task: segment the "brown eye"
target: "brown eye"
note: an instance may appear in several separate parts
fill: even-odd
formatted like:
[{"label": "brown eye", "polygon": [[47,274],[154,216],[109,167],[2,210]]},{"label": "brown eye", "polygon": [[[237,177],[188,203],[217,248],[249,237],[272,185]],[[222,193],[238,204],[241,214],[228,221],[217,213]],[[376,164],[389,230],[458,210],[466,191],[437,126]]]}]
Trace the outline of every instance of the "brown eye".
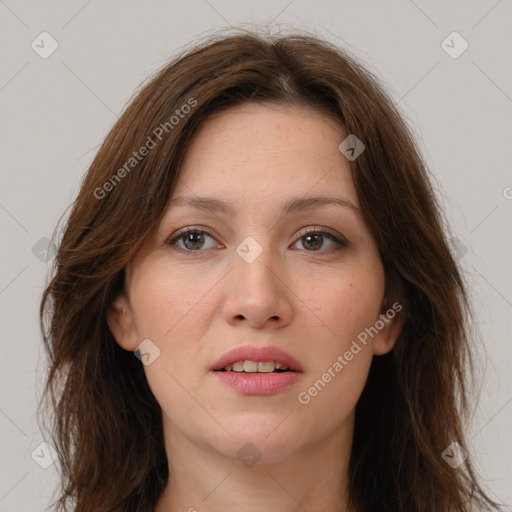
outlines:
[{"label": "brown eye", "polygon": [[[175,237],[168,241],[168,245],[175,245],[182,249],[186,251],[193,252],[200,252],[203,247],[204,247],[206,238],[208,237],[214,239],[210,234],[203,230],[195,229],[188,228],[175,236]],[[181,245],[177,242],[182,242],[182,245]]]},{"label": "brown eye", "polygon": [[344,247],[348,247],[348,242],[340,237],[329,231],[325,228],[318,228],[302,234],[298,241],[302,241],[303,247],[309,252],[329,252],[329,249],[321,251],[322,246],[324,246],[325,239],[329,239],[335,245],[334,250],[339,249]]}]

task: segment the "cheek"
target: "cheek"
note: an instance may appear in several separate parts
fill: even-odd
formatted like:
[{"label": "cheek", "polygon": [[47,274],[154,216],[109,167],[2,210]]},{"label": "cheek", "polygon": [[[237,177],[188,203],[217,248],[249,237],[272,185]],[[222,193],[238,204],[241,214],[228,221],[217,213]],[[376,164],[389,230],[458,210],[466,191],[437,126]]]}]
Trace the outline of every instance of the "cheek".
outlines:
[{"label": "cheek", "polygon": [[133,298],[133,307],[137,333],[140,339],[150,339],[158,348],[159,354],[155,362],[145,368],[146,376],[153,393],[164,409],[173,410],[177,406],[181,409],[193,408],[193,402],[184,390],[183,385],[189,390],[195,390],[197,384],[198,369],[202,363],[199,357],[208,338],[205,326],[211,315],[211,302],[212,288],[215,282],[211,272],[209,276],[186,273],[180,273],[165,264],[154,263],[135,275],[131,283],[130,294]]},{"label": "cheek", "polygon": [[[328,432],[343,424],[353,412],[364,388],[368,375],[372,359],[372,354],[369,346],[361,346],[358,353],[354,354],[349,350],[336,355],[300,390],[297,396],[299,411],[302,417],[321,418],[322,422],[317,428],[323,432]],[[352,353],[351,360],[346,357],[346,353]]]},{"label": "cheek", "polygon": [[353,270],[340,271],[320,280],[311,285],[304,288],[299,296],[304,297],[305,311],[311,311],[310,319],[310,327],[314,328],[318,327],[317,335],[321,336],[326,345],[336,349],[341,349],[349,343],[368,327],[372,326],[379,317],[384,291],[384,277],[378,266],[372,267],[368,270],[360,267]]},{"label": "cheek", "polygon": [[341,421],[355,406],[365,385],[373,356],[372,347],[372,338],[367,335],[365,330],[373,326],[379,317],[384,290],[384,279],[383,272],[377,261],[377,265],[362,265],[353,271],[336,273],[308,288],[306,304],[315,314],[309,324],[311,343],[316,348],[311,353],[311,362],[315,369],[301,390],[298,401],[304,409],[322,416],[326,421],[326,428]]},{"label": "cheek", "polygon": [[325,282],[323,286],[313,287],[306,303],[320,319],[309,325],[311,344],[314,348],[311,352],[311,364],[314,369],[307,378],[297,397],[301,410],[305,414],[322,417],[323,421],[323,429],[329,430],[344,421],[355,406],[365,385],[373,356],[371,339],[364,335],[366,329],[374,324],[379,315],[384,285],[378,274],[360,272],[356,274],[335,277]]},{"label": "cheek", "polygon": [[[192,369],[198,352],[198,344],[203,338],[198,332],[197,318],[201,313],[202,297],[211,286],[202,279],[192,279],[169,269],[166,265],[151,264],[142,272],[137,273],[133,278],[130,289],[137,333],[140,339],[149,338],[158,348],[159,354],[150,365],[143,366],[149,386],[163,413],[179,424],[185,422],[181,427],[186,428],[186,419],[198,414],[197,404],[191,396],[197,396],[196,383],[191,381]],[[204,422],[208,419],[205,414]]]},{"label": "cheek", "polygon": [[[145,272],[141,272],[133,282],[131,291],[137,328],[140,334],[149,338],[153,337],[162,343],[167,344],[171,341],[182,339],[175,335],[181,331],[186,331],[194,322],[198,315],[198,309],[204,301],[206,292],[213,286],[209,279],[196,276],[192,278],[189,273],[185,274],[161,265],[155,264]],[[185,339],[190,339],[190,335],[186,335]]]}]

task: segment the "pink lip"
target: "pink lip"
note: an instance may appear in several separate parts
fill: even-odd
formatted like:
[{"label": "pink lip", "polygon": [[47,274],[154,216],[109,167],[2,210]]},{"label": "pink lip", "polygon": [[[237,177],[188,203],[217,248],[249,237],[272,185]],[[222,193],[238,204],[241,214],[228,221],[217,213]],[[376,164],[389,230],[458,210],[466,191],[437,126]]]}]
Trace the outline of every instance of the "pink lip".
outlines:
[{"label": "pink lip", "polygon": [[278,362],[286,365],[291,369],[297,372],[302,372],[302,368],[299,362],[289,354],[280,348],[273,346],[256,346],[246,345],[232,349],[226,353],[211,366],[212,371],[220,370],[227,365],[235,362],[248,360],[258,362],[271,361]]},{"label": "pink lip", "polygon": [[[298,361],[289,354],[283,350],[273,346],[252,346],[246,345],[230,350],[212,365],[211,369],[214,375],[224,384],[246,395],[267,395],[275,393],[291,385],[299,379],[302,373],[302,367]],[[244,373],[219,371],[226,365],[245,360],[255,361],[259,362],[270,361],[278,362],[288,366],[292,371],[280,373],[260,373],[248,374]]]},{"label": "pink lip", "polygon": [[296,382],[302,374],[301,372],[265,373],[246,374],[244,373],[216,371],[212,373],[224,384],[246,395],[268,395],[276,393]]}]

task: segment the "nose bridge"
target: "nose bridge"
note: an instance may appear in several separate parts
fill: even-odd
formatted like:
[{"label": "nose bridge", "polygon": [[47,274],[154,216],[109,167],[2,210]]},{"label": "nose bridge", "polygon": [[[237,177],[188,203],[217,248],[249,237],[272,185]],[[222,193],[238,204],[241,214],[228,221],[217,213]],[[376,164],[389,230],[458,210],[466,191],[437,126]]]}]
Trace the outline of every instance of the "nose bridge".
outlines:
[{"label": "nose bridge", "polygon": [[237,281],[246,282],[255,290],[263,291],[274,287],[275,276],[271,270],[272,266],[276,266],[276,254],[273,253],[268,232],[262,235],[248,236],[243,239],[236,248],[236,254],[234,260]]},{"label": "nose bridge", "polygon": [[291,314],[290,299],[287,295],[286,288],[283,283],[284,279],[279,279],[280,266],[278,262],[278,254],[272,249],[269,234],[264,232],[261,236],[257,235],[248,236],[241,241],[236,248],[233,260],[233,270],[226,294],[226,313],[230,322],[235,318],[245,317],[252,324],[261,326],[267,319],[276,318],[282,322],[288,320]]}]

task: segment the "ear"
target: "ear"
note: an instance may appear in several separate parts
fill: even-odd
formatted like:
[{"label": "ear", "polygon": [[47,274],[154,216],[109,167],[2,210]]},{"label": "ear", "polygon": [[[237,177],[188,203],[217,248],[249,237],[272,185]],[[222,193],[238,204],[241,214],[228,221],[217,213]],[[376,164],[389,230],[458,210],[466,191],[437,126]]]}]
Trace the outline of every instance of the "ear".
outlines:
[{"label": "ear", "polygon": [[384,355],[393,349],[395,343],[403,328],[405,321],[405,316],[402,305],[397,301],[390,306],[383,305],[379,317],[375,323],[375,327],[378,331],[373,340],[373,351],[374,355]]},{"label": "ear", "polygon": [[139,344],[133,313],[129,301],[123,291],[111,304],[107,312],[107,323],[112,334],[120,346],[126,350],[134,351]]}]

